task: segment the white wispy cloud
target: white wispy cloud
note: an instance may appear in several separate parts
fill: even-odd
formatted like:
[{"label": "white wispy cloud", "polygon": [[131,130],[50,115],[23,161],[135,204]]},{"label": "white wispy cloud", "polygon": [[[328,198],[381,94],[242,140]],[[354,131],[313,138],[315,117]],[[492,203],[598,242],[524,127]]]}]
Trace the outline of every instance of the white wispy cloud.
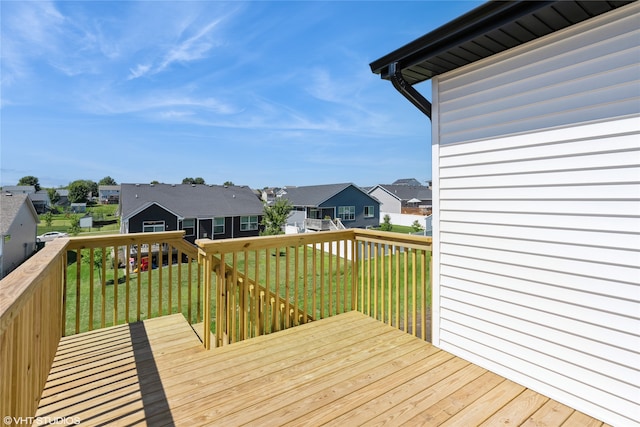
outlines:
[{"label": "white wispy cloud", "polygon": [[130,73],[127,79],[130,80],[138,78],[143,76],[148,73],[151,69],[151,65],[147,64],[137,64],[134,68],[130,69]]},{"label": "white wispy cloud", "polygon": [[130,80],[142,77],[149,74],[156,74],[162,72],[171,67],[175,63],[185,63],[205,59],[216,46],[220,45],[221,42],[215,38],[215,28],[221,23],[222,17],[209,22],[201,27],[194,24],[187,28],[181,29],[181,33],[194,33],[192,36],[185,37],[170,45],[157,55],[157,59],[145,64],[138,64],[133,68],[131,68],[127,79]]},{"label": "white wispy cloud", "polygon": [[2,46],[1,53],[2,75],[2,85],[9,85],[30,75],[31,71],[30,61],[36,58],[40,58],[48,52],[56,51],[59,45],[60,29],[65,20],[52,2],[44,1],[37,2],[3,2],[3,7],[1,31]]}]

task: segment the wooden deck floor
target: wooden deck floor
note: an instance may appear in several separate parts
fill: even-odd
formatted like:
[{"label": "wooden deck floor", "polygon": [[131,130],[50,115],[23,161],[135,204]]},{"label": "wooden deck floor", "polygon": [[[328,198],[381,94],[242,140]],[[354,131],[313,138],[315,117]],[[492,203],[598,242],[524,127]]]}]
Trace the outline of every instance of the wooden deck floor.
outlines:
[{"label": "wooden deck floor", "polygon": [[174,315],[67,337],[61,343],[36,416],[75,417],[85,425],[221,425],[225,426],[248,425],[264,426],[275,425],[383,425],[398,426],[447,425],[464,426],[489,425],[602,426],[600,422],[561,404],[357,312],[353,312],[210,351],[203,350],[199,340],[182,315]]}]

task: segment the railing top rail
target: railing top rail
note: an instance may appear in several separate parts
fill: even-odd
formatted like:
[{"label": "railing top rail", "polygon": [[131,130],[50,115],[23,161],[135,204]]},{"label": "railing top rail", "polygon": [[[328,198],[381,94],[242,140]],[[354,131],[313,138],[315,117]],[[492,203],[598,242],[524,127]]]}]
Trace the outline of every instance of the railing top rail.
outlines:
[{"label": "railing top rail", "polygon": [[403,244],[409,246],[418,246],[422,248],[426,246],[431,247],[433,243],[432,241],[432,237],[406,234],[403,233],[389,232],[377,230],[369,230],[357,229],[355,232],[355,240],[375,241],[383,243],[396,244]]},{"label": "railing top rail", "polygon": [[291,246],[299,246],[301,245],[353,239],[354,234],[354,230],[342,230],[338,231],[326,231],[314,233],[305,233],[284,235],[249,237],[245,238],[225,239],[219,240],[201,239],[195,241],[200,249],[209,254],[214,254],[234,252],[246,250],[255,250]]},{"label": "railing top rail", "polygon": [[19,314],[23,306],[34,292],[43,278],[47,276],[49,269],[56,265],[55,260],[63,254],[66,249],[70,239],[66,238],[60,238],[47,243],[45,247],[0,281],[0,334],[4,332],[11,323],[14,318]]},{"label": "railing top rail", "polygon": [[69,238],[69,250],[95,248],[109,246],[119,246],[161,242],[176,241],[181,241],[186,231],[182,231],[156,232],[119,234],[115,234],[96,236],[89,236],[73,237]]}]

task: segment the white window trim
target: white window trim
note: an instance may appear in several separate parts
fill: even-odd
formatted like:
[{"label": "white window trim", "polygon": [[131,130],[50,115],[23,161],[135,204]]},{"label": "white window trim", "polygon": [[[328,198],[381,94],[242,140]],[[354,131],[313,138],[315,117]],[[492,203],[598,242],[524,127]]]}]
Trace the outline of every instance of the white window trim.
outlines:
[{"label": "white window trim", "polygon": [[[218,217],[213,219],[213,233],[214,235],[219,234],[224,234],[225,232],[225,228],[226,222],[224,217]],[[220,232],[216,232],[216,220],[222,220],[222,231]]]},{"label": "white window trim", "polygon": [[[252,216],[241,216],[240,219],[240,231],[253,231],[258,230],[258,217],[259,216],[256,215]],[[255,218],[255,221],[252,221],[253,218]],[[247,226],[244,229],[243,226]]]},{"label": "white window trim", "polygon": [[[142,227],[142,231],[145,232],[164,232],[165,230],[165,221],[143,221]],[[144,229],[148,227],[152,227],[152,230],[146,230]]]},{"label": "white window trim", "polygon": [[[355,221],[355,206],[338,206],[337,210],[338,214],[337,217],[341,219],[343,221]],[[345,209],[349,209],[347,213],[349,217],[346,217],[345,213]]]},{"label": "white window trim", "polygon": [[186,227],[191,229],[194,231],[190,234],[186,233],[185,234],[186,237],[191,236],[195,236],[196,232],[196,226],[197,222],[195,218],[184,218],[181,222],[181,227],[179,227],[183,230],[186,230],[184,225],[185,221],[193,221],[193,226]]},{"label": "white window trim", "polygon": [[[373,218],[375,215],[375,207],[374,205],[370,205],[368,206],[364,206],[364,217],[367,218]],[[367,213],[367,211],[369,208],[369,213]]]}]

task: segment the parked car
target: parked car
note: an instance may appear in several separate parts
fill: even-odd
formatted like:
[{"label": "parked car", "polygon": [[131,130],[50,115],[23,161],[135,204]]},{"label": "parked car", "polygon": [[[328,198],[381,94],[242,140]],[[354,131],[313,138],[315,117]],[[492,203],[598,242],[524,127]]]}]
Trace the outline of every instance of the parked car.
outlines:
[{"label": "parked car", "polygon": [[44,242],[51,241],[57,238],[63,237],[67,237],[70,236],[66,233],[54,231],[50,232],[48,232],[41,235],[37,236],[37,242]]}]

